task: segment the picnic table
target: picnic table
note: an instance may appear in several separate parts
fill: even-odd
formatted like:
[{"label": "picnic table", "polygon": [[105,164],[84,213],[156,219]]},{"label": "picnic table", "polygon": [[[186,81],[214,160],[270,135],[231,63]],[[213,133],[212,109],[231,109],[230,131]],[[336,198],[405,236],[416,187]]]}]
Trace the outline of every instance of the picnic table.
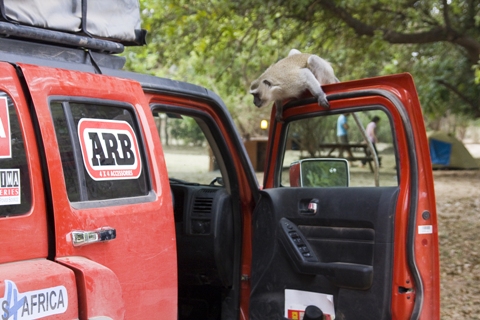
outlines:
[{"label": "picnic table", "polygon": [[[343,154],[345,159],[352,161],[362,161],[362,163],[368,163],[372,173],[374,171],[372,163],[374,160],[373,156],[372,156],[368,146],[366,143],[351,143],[347,144],[337,143],[323,143],[318,145],[323,158],[322,151],[326,153],[325,157],[338,157],[339,153],[342,148],[344,149]],[[360,153],[360,156],[355,156],[354,152]],[[349,153],[353,155],[353,157],[349,157]]]}]

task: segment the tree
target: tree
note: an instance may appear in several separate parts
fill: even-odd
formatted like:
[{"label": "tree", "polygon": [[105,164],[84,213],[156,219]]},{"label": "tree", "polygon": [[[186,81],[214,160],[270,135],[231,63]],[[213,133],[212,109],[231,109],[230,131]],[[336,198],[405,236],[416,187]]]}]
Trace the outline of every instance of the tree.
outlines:
[{"label": "tree", "polygon": [[[425,68],[430,72],[422,78],[432,75],[435,82],[424,92],[429,98],[427,105],[430,109],[442,112],[444,108],[438,108],[439,103],[451,103],[459,106],[457,112],[471,114],[476,118],[480,118],[480,88],[478,84],[479,73],[478,68],[480,57],[480,1],[476,0],[456,1],[445,0],[437,1],[401,1],[394,3],[378,1],[369,1],[360,3],[352,1],[341,1],[342,5],[332,0],[320,0],[315,4],[342,21],[358,35],[372,38],[378,37],[391,44],[398,44],[417,45],[418,50],[412,52],[416,65],[412,67],[419,73],[418,67]],[[426,57],[428,61],[422,61],[422,56]],[[452,100],[451,94],[455,96]]]},{"label": "tree", "polygon": [[200,128],[194,119],[189,117],[176,118],[168,120],[168,126],[172,137],[177,140],[177,145],[180,141],[180,144],[196,146],[202,146],[205,141],[205,137]]},{"label": "tree", "polygon": [[149,43],[146,47],[130,49],[126,52],[129,68],[199,84],[217,92],[226,103],[240,128],[245,134],[259,132],[258,119],[268,117],[269,110],[256,109],[248,92],[249,84],[272,63],[286,55],[291,48],[318,54],[331,62],[340,81],[408,71],[414,76],[426,117],[433,119],[448,113],[461,114],[480,119],[480,70],[478,66],[480,47],[480,0],[398,0],[394,1],[378,0],[359,1],[353,0],[327,0],[265,1],[252,0],[236,1],[217,0],[207,1],[141,0],[144,15],[143,25],[149,32]]}]

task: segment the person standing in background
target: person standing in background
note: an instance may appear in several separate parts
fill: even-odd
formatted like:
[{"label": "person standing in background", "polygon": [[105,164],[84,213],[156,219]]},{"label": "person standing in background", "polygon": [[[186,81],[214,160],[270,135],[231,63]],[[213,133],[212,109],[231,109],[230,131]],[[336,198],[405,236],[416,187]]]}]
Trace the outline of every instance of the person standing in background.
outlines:
[{"label": "person standing in background", "polygon": [[[378,116],[374,116],[368,124],[366,128],[366,134],[368,139],[372,144],[374,150],[378,158],[379,166],[381,166],[381,159],[382,158],[378,157],[378,152],[376,146],[377,141],[378,143],[378,139],[376,133],[377,123],[378,123],[380,119]],[[366,163],[366,161],[362,161],[362,162],[363,167]]]},{"label": "person standing in background", "polygon": [[[349,145],[348,134],[349,127],[348,122],[348,117],[351,113],[345,113],[347,114],[342,114],[338,117],[337,122],[337,136],[340,144],[343,145]],[[347,150],[347,152],[351,160],[353,157],[350,148],[342,146],[339,149],[339,153],[338,157],[342,159],[344,151]]]}]

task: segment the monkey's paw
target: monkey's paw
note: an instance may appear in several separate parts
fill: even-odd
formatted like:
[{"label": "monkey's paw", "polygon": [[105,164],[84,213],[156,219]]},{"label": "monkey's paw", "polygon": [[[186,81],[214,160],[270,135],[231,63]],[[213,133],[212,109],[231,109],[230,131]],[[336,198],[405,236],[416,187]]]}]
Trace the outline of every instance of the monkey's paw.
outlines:
[{"label": "monkey's paw", "polygon": [[283,118],[281,114],[276,114],[275,119],[276,121],[280,123],[284,123],[284,122]]},{"label": "monkey's paw", "polygon": [[323,106],[321,107],[328,109],[330,108],[330,105],[327,99],[326,100],[326,96],[319,96],[318,98],[318,102],[319,106]]}]

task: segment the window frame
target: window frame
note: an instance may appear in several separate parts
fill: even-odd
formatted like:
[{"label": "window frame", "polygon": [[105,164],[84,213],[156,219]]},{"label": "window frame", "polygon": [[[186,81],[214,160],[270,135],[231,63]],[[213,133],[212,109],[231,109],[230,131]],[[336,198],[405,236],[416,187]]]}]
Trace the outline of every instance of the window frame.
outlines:
[{"label": "window frame", "polygon": [[[299,120],[318,117],[322,117],[337,116],[341,114],[350,113],[374,111],[382,111],[388,120],[392,139],[392,145],[394,152],[396,167],[396,172],[397,186],[400,186],[401,182],[401,173],[399,169],[400,158],[397,143],[395,124],[391,115],[387,107],[381,104],[365,105],[347,108],[342,108],[331,110],[320,110],[317,112],[291,116],[282,128],[279,148],[278,149],[277,158],[280,159],[275,167],[274,182],[274,188],[280,188],[287,187],[282,185],[282,165],[284,161],[284,157],[286,152],[289,128],[291,123]],[[360,186],[368,188],[376,186]],[[349,188],[354,188],[357,186],[349,186]]]},{"label": "window frame", "polygon": [[151,103],[150,106],[152,113],[175,113],[192,118],[196,121],[203,133],[208,144],[212,151],[213,156],[215,157],[224,183],[223,187],[226,189],[229,194],[232,194],[232,179],[231,174],[236,171],[232,167],[234,162],[231,154],[228,149],[217,125],[212,117],[207,113],[181,106],[162,103]]},{"label": "window frame", "polygon": [[[71,111],[71,103],[96,105],[108,107],[114,107],[127,110],[132,115],[132,128],[135,132],[139,149],[140,158],[145,184],[146,192],[144,195],[140,195],[129,197],[121,197],[97,200],[99,199],[88,200],[88,194],[87,186],[78,181],[78,186],[80,193],[87,196],[87,199],[81,199],[78,201],[71,201],[67,191],[68,199],[72,207],[78,209],[82,209],[104,207],[156,201],[156,195],[152,186],[150,164],[147,157],[148,151],[141,124],[136,109],[132,105],[127,102],[94,98],[65,96],[61,95],[57,95],[48,97],[48,104],[53,124],[55,123],[52,111],[52,104],[57,103],[61,105],[67,125],[68,135],[71,142],[74,155],[76,173],[78,178],[85,178],[85,166],[81,152],[77,126],[74,121]],[[60,154],[62,161],[62,173],[64,182],[66,187],[65,173],[63,165],[63,160]],[[55,138],[57,143],[59,154],[60,148],[56,134]],[[57,135],[57,131],[54,124],[55,132]]]}]

